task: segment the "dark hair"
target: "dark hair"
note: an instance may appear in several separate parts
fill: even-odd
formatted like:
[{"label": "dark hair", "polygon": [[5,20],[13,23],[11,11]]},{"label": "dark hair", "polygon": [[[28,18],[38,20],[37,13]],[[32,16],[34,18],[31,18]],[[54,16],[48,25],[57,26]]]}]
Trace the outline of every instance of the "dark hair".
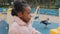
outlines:
[{"label": "dark hair", "polygon": [[23,12],[24,8],[25,7],[29,5],[24,1],[14,1],[14,8],[13,8],[11,13],[13,17],[15,15],[16,16],[18,12]]},{"label": "dark hair", "polygon": [[14,15],[17,16],[16,11],[13,7],[11,14],[13,17]]}]

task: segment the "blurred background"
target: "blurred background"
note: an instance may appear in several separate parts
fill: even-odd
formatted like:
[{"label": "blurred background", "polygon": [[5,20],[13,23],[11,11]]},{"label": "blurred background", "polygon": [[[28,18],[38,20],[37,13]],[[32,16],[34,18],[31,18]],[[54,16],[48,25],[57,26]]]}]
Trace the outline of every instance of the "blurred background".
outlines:
[{"label": "blurred background", "polygon": [[[27,3],[30,3],[28,4],[32,6],[30,7],[36,7],[38,4],[40,7],[41,8],[53,8],[51,9],[55,8],[53,9],[58,8],[60,7],[60,0],[24,0],[22,1],[27,1]],[[15,0],[0,0],[0,7],[8,7],[9,5],[13,5],[13,1]]]},{"label": "blurred background", "polygon": [[[60,0],[22,0],[20,1],[25,1],[30,5],[31,9],[31,14],[33,15],[36,10],[36,7],[39,6],[38,13],[35,15],[40,15],[38,17],[40,18],[38,19],[31,20],[33,21],[33,25],[31,25],[35,28],[37,28],[35,29],[39,31],[43,34],[52,34],[50,33],[51,31],[49,30],[53,29],[57,29],[56,28],[60,27]],[[11,15],[11,11],[13,7],[13,2],[16,0],[0,0],[0,34],[8,34],[8,30],[9,28],[13,22],[13,17]],[[49,18],[49,22],[53,24],[48,25],[48,28],[44,29],[45,25],[44,24],[40,24],[40,20],[41,21],[46,19]]]}]

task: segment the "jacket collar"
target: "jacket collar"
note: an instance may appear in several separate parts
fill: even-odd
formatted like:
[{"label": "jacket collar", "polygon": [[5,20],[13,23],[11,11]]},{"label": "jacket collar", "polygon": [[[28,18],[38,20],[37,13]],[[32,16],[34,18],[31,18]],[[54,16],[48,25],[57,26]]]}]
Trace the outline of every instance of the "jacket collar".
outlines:
[{"label": "jacket collar", "polygon": [[16,16],[14,16],[14,21],[21,26],[23,26],[27,25],[23,20]]}]

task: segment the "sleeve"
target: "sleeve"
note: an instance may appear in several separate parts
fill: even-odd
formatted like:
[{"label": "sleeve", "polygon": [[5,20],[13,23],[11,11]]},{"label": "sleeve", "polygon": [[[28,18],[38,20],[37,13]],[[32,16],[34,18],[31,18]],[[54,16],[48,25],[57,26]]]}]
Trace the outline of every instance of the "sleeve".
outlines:
[{"label": "sleeve", "polygon": [[8,33],[9,34],[19,34],[16,28],[12,27],[10,27]]},{"label": "sleeve", "polygon": [[11,30],[7,33],[10,34],[18,34],[16,31],[12,30]]}]

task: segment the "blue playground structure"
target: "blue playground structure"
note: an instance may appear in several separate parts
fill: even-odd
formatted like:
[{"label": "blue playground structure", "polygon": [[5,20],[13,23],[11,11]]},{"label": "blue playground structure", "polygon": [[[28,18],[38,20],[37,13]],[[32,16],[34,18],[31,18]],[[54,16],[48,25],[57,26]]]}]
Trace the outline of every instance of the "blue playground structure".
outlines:
[{"label": "blue playground structure", "polygon": [[[38,10],[39,14],[44,14],[54,16],[59,16],[59,12],[58,9],[45,9],[41,8]],[[36,8],[32,8],[31,11],[31,13],[34,13],[35,9]]]},{"label": "blue playground structure", "polygon": [[4,11],[2,10],[4,9],[0,8],[0,12]]}]

